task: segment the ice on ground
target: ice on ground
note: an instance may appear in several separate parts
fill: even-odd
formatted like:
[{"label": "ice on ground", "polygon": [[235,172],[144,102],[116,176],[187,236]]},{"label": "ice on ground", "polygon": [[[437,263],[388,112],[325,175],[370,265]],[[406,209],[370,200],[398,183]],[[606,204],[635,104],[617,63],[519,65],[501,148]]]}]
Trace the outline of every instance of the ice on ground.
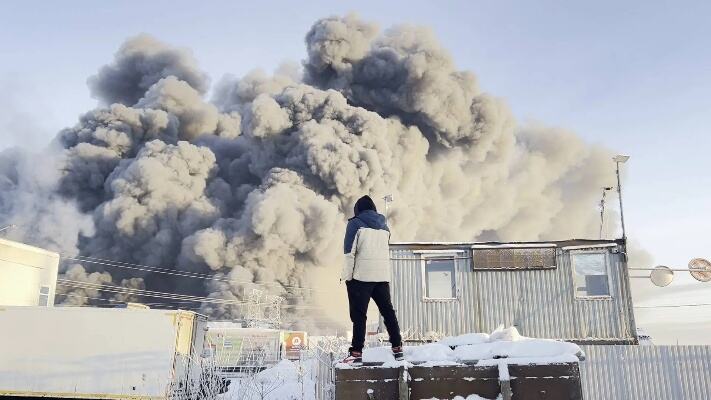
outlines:
[{"label": "ice on ground", "polygon": [[490,335],[483,333],[471,333],[453,337],[446,337],[439,341],[438,343],[453,347],[464,345],[470,345],[484,343],[488,342],[490,339]]}]

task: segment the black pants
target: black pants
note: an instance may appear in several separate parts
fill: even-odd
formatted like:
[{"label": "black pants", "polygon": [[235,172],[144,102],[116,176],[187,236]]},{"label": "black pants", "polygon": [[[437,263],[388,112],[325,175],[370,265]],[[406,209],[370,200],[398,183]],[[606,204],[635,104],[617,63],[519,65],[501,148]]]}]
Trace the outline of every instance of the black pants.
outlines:
[{"label": "black pants", "polygon": [[366,282],[355,280],[346,281],[349,303],[350,317],[353,324],[352,351],[362,351],[365,342],[367,311],[369,302],[371,298],[375,301],[380,313],[383,317],[389,336],[389,341],[393,347],[402,346],[402,341],[396,315],[391,301],[389,283],[387,282]]}]

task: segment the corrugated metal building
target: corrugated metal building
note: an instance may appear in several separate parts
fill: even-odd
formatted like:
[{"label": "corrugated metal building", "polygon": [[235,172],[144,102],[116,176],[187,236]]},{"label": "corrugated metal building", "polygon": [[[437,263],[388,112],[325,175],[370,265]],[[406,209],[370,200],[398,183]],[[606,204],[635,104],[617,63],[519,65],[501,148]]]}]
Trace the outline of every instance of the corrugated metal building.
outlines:
[{"label": "corrugated metal building", "polygon": [[585,400],[669,400],[711,400],[711,346],[642,346],[626,345],[614,346],[588,345],[582,347],[586,354],[586,361],[580,363],[582,385]]},{"label": "corrugated metal building", "polygon": [[586,360],[580,363],[584,400],[666,400],[670,399],[711,400],[711,346],[639,346],[636,329],[623,240],[569,240],[550,242],[483,243],[429,243],[421,242],[391,244],[393,301],[406,342],[418,342],[471,332],[491,332],[500,325],[516,326],[522,335],[541,338],[561,339],[580,343],[586,354]]},{"label": "corrugated metal building", "polygon": [[514,326],[525,336],[562,339],[583,343],[621,343],[633,344],[637,342],[623,242],[612,241],[570,240],[557,242],[479,243],[398,243],[391,246],[393,282],[393,302],[403,331],[410,341],[425,340],[443,335],[456,335],[471,332],[491,332],[499,325]]}]

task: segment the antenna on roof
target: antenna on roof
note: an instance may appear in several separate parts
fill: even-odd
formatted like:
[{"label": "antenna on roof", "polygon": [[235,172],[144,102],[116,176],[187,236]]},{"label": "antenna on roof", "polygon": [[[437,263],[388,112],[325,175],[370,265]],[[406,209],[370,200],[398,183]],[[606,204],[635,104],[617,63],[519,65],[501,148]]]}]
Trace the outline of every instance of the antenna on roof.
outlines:
[{"label": "antenna on roof", "polygon": [[388,205],[391,201],[392,203],[394,199],[392,194],[388,194],[383,197],[384,205],[384,215],[387,222],[388,214]]},{"label": "antenna on roof", "polygon": [[612,190],[612,187],[603,187],[602,190],[602,197],[600,203],[600,223],[599,238],[602,239],[603,237],[604,218],[605,206],[606,192]]},{"label": "antenna on roof", "polygon": [[688,264],[689,270],[691,275],[697,280],[701,282],[707,282],[711,281],[711,262],[705,259],[701,258],[693,258]]},{"label": "antenna on roof", "polygon": [[623,210],[622,193],[622,189],[620,177],[620,164],[624,164],[629,160],[630,156],[626,155],[617,155],[612,158],[616,165],[617,187],[618,196],[619,200],[620,212],[620,217],[622,229],[622,239],[626,241],[626,236],[624,216]]}]

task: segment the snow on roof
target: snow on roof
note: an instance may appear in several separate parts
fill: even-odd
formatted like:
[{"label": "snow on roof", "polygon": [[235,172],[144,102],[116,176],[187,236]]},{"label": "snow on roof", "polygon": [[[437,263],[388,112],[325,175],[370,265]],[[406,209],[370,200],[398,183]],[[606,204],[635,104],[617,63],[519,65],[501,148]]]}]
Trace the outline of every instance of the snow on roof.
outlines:
[{"label": "snow on roof", "polygon": [[485,333],[471,333],[453,337],[445,337],[438,342],[447,346],[454,347],[464,345],[469,345],[485,343],[490,341],[490,335]]},{"label": "snow on roof", "polygon": [[[568,362],[576,362],[585,357],[580,347],[573,343],[549,339],[528,338],[520,335],[514,326],[509,328],[499,328],[490,335],[483,333],[472,333],[443,339],[439,342],[416,346],[404,346],[405,364],[412,363],[424,366],[440,366],[465,364],[486,366],[502,364],[546,364]],[[390,348],[386,347],[377,347],[364,349],[363,358],[364,363],[383,363],[382,367],[392,367],[404,365],[395,361]],[[339,363],[338,368],[350,367]]]}]

